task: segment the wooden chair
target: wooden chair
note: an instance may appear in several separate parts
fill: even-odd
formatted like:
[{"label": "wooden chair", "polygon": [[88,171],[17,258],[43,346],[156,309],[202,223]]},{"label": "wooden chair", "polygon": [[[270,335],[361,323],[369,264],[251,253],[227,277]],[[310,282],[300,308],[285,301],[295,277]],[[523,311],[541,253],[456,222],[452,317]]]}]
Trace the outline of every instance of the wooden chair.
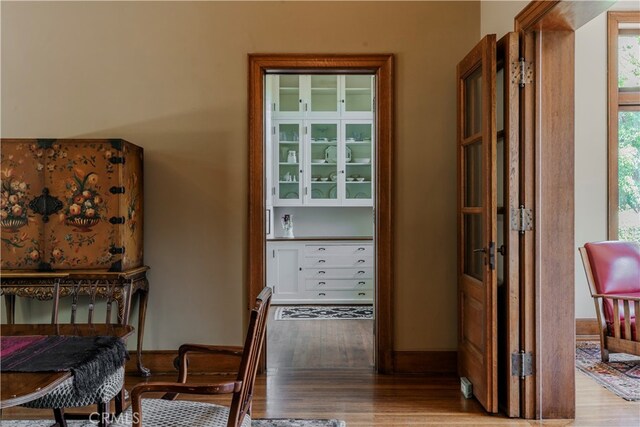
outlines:
[{"label": "wooden chair", "polygon": [[[208,426],[247,427],[251,425],[250,415],[254,384],[261,350],[264,340],[267,315],[271,302],[272,290],[266,286],[257,297],[255,306],[252,310],[244,347],[214,346],[191,344],[184,344],[179,349],[179,373],[177,382],[150,382],[136,385],[131,392],[132,407],[124,415],[126,420],[131,420],[133,427],[148,426],[152,427],[169,426]],[[209,384],[191,383],[187,382],[187,354],[193,352],[226,355],[241,357],[239,370],[236,380]],[[183,400],[174,400],[179,393],[207,395],[233,393],[230,408],[213,404]],[[142,395],[149,392],[167,392],[161,399],[142,399]]]},{"label": "wooden chair", "polygon": [[602,361],[607,362],[609,358],[609,352],[619,352],[640,355],[640,336],[637,326],[636,318],[640,310],[640,246],[631,242],[613,241],[588,243],[583,247],[579,248],[586,274],[591,294],[595,303],[600,339]]},{"label": "wooden chair", "polygon": [[[97,411],[100,420],[98,425],[104,426],[108,417],[110,402],[115,399],[115,411],[117,416],[122,413],[125,398],[124,379],[124,366],[105,378],[100,386],[90,395],[78,396],[73,385],[73,377],[65,381],[41,398],[26,403],[20,406],[32,408],[47,409],[53,409],[55,420],[58,425],[65,427],[67,419],[80,418],[86,419],[86,416],[78,416],[64,413],[64,408],[79,407],[97,404]],[[54,284],[53,297],[52,324],[59,324],[60,297],[71,297],[71,303],[70,324],[76,324],[78,308],[83,306],[85,299],[88,299],[87,306],[87,324],[93,324],[96,302],[98,298],[106,300],[106,324],[112,324],[112,306],[115,299],[116,286],[87,282],[73,285],[69,293],[65,295],[61,294],[62,290],[59,279]],[[88,289],[88,295],[83,298],[80,294],[81,287]],[[130,293],[131,283],[123,288],[123,292]],[[117,316],[116,323],[120,324],[123,320]]]}]

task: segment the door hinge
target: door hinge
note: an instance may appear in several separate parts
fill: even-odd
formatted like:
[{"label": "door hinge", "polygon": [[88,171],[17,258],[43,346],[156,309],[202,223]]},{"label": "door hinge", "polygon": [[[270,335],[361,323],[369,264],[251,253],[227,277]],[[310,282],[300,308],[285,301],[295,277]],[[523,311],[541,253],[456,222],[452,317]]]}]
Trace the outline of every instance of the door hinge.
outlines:
[{"label": "door hinge", "polygon": [[304,126],[304,134],[306,135],[308,133],[307,126]]},{"label": "door hinge", "polygon": [[511,84],[517,84],[521,87],[531,83],[533,78],[533,66],[531,62],[527,62],[524,58],[520,58],[520,59],[512,64],[512,73]]},{"label": "door hinge", "polygon": [[275,258],[276,254],[275,255],[275,250],[272,250],[272,258]]},{"label": "door hinge", "polygon": [[523,379],[528,376],[533,376],[533,354],[530,352],[525,352],[522,350],[519,352],[511,354],[512,366],[512,376],[517,376]]},{"label": "door hinge", "polygon": [[272,128],[272,134],[275,135],[276,133],[276,128],[274,125]]},{"label": "door hinge", "polygon": [[276,193],[276,188],[274,187],[272,187],[272,195],[275,195]]},{"label": "door hinge", "polygon": [[522,205],[518,208],[511,208],[511,230],[519,231],[523,235],[525,231],[529,231],[533,230],[533,214],[532,209],[527,209]]}]

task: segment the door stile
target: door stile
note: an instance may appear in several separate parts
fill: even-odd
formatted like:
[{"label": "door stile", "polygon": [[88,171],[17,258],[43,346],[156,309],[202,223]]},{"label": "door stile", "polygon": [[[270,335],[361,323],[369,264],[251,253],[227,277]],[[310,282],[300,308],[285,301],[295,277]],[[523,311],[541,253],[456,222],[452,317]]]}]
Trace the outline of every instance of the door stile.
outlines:
[{"label": "door stile", "polygon": [[501,320],[499,340],[504,340],[500,356],[500,374],[504,380],[499,385],[500,407],[508,417],[519,417],[521,412],[520,396],[521,378],[514,374],[514,361],[511,355],[520,353],[520,283],[519,258],[520,232],[511,226],[511,215],[520,205],[520,198],[519,114],[520,85],[516,77],[519,57],[519,42],[517,33],[512,32],[507,34],[497,43],[497,58],[499,67],[503,69],[503,82],[504,94],[502,102],[503,107],[504,169],[503,173],[504,193],[502,214],[503,222],[504,249],[502,253],[504,260],[504,312]]}]

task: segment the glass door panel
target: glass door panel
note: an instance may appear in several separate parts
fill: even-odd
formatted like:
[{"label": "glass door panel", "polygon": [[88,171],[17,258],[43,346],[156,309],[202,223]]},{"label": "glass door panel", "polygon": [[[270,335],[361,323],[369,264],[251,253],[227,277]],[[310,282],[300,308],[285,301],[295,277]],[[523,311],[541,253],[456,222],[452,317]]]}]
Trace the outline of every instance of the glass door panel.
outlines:
[{"label": "glass door panel", "polygon": [[339,197],[338,174],[338,166],[339,162],[338,155],[338,122],[312,122],[308,125],[310,134],[309,143],[310,179],[310,187],[308,191],[308,200],[313,201],[327,201],[334,200],[337,202]]},{"label": "glass door panel", "polygon": [[276,160],[275,164],[276,172],[275,177],[278,181],[277,190],[278,205],[284,205],[301,204],[302,199],[301,195],[302,167],[301,169],[302,156],[300,140],[301,130],[301,123],[297,121],[288,121],[290,122],[276,121],[275,126],[276,131],[274,136],[276,151]]},{"label": "glass door panel", "polygon": [[372,113],[373,109],[373,82],[374,76],[370,75],[346,75],[344,78],[344,96],[343,100],[345,113],[362,112]]},{"label": "glass door panel", "polygon": [[310,75],[310,113],[338,113],[338,75]]},{"label": "glass door panel", "polygon": [[478,134],[482,128],[482,68],[477,68],[470,76],[465,79],[464,84],[464,104],[465,108],[464,123],[464,134],[465,138]]},{"label": "glass door panel", "polygon": [[301,109],[300,76],[299,75],[278,75],[278,83],[276,109],[276,113],[299,113]]},{"label": "glass door panel", "polygon": [[370,205],[372,201],[374,176],[373,169],[373,146],[373,125],[371,121],[364,121],[360,122],[348,122],[344,123],[344,139],[345,139],[343,156],[345,160],[345,201],[353,201],[349,204],[359,204]]}]

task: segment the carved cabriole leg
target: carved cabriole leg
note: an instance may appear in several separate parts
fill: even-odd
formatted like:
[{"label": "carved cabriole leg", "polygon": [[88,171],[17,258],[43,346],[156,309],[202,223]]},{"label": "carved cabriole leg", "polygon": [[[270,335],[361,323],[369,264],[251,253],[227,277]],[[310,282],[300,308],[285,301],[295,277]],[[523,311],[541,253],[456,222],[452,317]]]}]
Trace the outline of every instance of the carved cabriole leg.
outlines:
[{"label": "carved cabriole leg", "polygon": [[149,287],[148,281],[145,276],[143,279],[143,286],[139,290],[139,312],[138,323],[137,346],[137,366],[139,374],[144,377],[148,377],[151,374],[149,369],[143,366],[142,361],[142,350],[146,313],[148,297]]},{"label": "carved cabriole leg", "polygon": [[14,324],[15,322],[15,295],[8,295],[4,294],[6,311],[7,323],[9,324]]}]

